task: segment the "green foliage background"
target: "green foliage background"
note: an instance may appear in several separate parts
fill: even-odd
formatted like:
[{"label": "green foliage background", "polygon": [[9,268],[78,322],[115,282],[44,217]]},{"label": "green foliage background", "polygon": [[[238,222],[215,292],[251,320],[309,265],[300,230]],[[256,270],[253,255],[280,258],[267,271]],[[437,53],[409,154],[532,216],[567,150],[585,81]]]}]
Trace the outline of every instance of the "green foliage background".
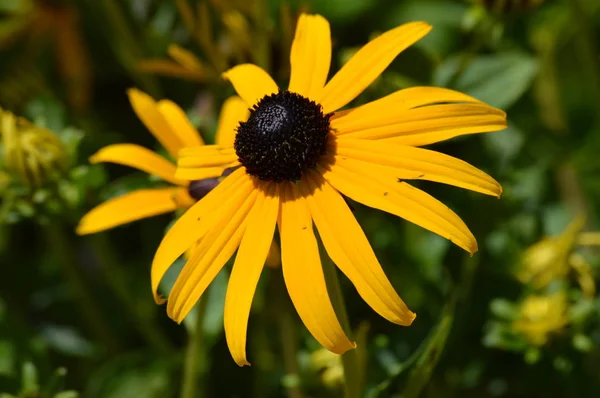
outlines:
[{"label": "green foliage background", "polygon": [[[498,331],[501,315],[516,311],[506,302],[517,302],[527,290],[514,276],[524,250],[547,235],[559,234],[576,214],[586,215],[586,230],[597,230],[600,201],[600,116],[600,3],[594,0],[488,0],[484,1],[434,0],[271,0],[261,17],[268,29],[255,28],[275,50],[265,61],[283,83],[287,69],[279,50],[289,47],[289,37],[272,33],[285,23],[280,10],[319,12],[331,22],[334,45],[334,70],[371,36],[408,21],[424,20],[435,26],[432,33],[398,57],[386,72],[355,102],[361,103],[416,84],[444,86],[463,91],[508,112],[509,129],[501,132],[459,138],[433,146],[437,150],[463,159],[494,176],[505,188],[500,200],[438,184],[417,184],[458,212],[478,239],[480,250],[473,258],[441,238],[392,216],[354,204],[355,212],[394,287],[419,317],[408,329],[388,323],[365,305],[345,278],[341,283],[363,362],[365,397],[600,397],[600,314],[597,297],[583,302],[575,291],[570,297],[580,316],[540,349]],[[239,369],[230,357],[223,336],[222,311],[227,269],[212,284],[204,308],[199,308],[180,326],[168,319],[164,308],[155,305],[150,294],[149,267],[155,250],[173,216],[155,217],[89,237],[77,237],[73,231],[80,216],[104,199],[157,182],[118,165],[88,166],[87,157],[109,143],[130,142],[156,149],[156,144],[132,111],[125,90],[136,86],[157,98],[170,98],[183,107],[207,138],[213,133],[220,104],[233,90],[217,78],[198,82],[140,72],[137,66],[141,58],[165,58],[169,44],[177,43],[207,60],[206,51],[187,32],[175,2],[164,0],[87,1],[47,0],[0,0],[0,106],[57,132],[70,150],[71,167],[53,193],[36,201],[25,192],[6,209],[8,194],[18,188],[1,184],[3,205],[0,228],[0,393],[26,397],[88,398],[179,397],[190,335],[201,333],[198,361],[200,394],[205,397],[341,397],[343,388],[324,384],[321,371],[313,369],[310,354],[319,349],[278,289],[279,270],[266,270],[254,301],[249,330],[249,357],[254,366]],[[79,19],[68,35],[80,41],[69,51],[62,51],[57,38],[30,36],[40,9],[68,10]],[[290,341],[297,347],[296,365],[284,362],[283,354]],[[588,251],[594,275],[598,276],[598,252]],[[249,48],[247,57],[259,59],[261,48]],[[202,310],[206,314],[203,323],[193,319]],[[219,22],[216,7],[209,16]]]}]

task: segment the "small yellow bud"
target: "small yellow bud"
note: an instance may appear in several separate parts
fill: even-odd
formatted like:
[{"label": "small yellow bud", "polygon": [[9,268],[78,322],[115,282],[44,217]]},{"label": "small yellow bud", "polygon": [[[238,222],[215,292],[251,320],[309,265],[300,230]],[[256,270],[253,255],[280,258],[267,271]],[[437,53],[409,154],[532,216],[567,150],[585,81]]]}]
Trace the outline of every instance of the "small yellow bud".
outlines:
[{"label": "small yellow bud", "polygon": [[3,149],[3,166],[5,170],[20,179],[23,184],[34,187],[40,186],[49,181],[55,179],[63,173],[68,165],[66,149],[63,144],[55,134],[48,129],[36,126],[28,121],[0,108],[0,133]]},{"label": "small yellow bud", "polygon": [[519,312],[519,316],[512,324],[513,329],[516,333],[524,335],[530,344],[540,346],[546,344],[550,334],[557,332],[567,325],[568,321],[567,310],[568,305],[565,292],[561,291],[553,294],[536,295],[527,296],[521,303]]}]

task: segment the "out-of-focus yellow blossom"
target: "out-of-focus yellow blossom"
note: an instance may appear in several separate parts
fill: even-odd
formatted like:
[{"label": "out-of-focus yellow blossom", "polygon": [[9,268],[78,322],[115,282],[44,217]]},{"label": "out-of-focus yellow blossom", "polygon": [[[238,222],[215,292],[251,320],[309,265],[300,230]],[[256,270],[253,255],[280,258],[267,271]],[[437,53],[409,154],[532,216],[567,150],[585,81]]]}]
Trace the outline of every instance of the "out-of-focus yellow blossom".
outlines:
[{"label": "out-of-focus yellow blossom", "polygon": [[33,187],[39,186],[61,175],[68,165],[68,157],[64,145],[54,133],[45,128],[39,127],[26,120],[0,108],[0,135],[2,140],[3,154],[3,168],[20,179],[23,184]]},{"label": "out-of-focus yellow blossom", "polygon": [[[57,2],[26,0],[19,0],[8,6],[8,16],[0,28],[0,49],[10,48],[12,46],[21,48],[20,53],[25,55],[12,60],[3,55],[3,61],[10,65],[4,76],[0,77],[0,100],[15,105],[28,95],[41,91],[44,87],[38,80],[41,76],[36,68],[30,68],[29,65],[37,65],[36,55],[42,53],[41,49],[50,45],[54,51],[56,69],[62,80],[67,98],[71,106],[77,109],[85,109],[89,104],[91,96],[93,78],[90,58],[82,32],[78,8],[65,2]],[[23,74],[26,78],[16,79],[14,74]],[[34,84],[30,83],[33,78]]]},{"label": "out-of-focus yellow blossom", "polygon": [[172,60],[162,59],[147,59],[141,60],[138,64],[138,69],[143,72],[167,76],[183,78],[189,80],[201,82],[206,80],[215,74],[208,69],[193,53],[175,44],[171,44],[167,51]]},{"label": "out-of-focus yellow blossom", "polygon": [[[169,59],[157,58],[141,60],[138,64],[139,71],[201,82],[221,82],[221,74],[233,65],[251,62],[269,70],[272,64],[281,64],[281,70],[273,72],[286,78],[289,74],[285,61],[289,58],[289,49],[294,33],[294,16],[289,5],[283,4],[280,8],[278,23],[271,23],[268,2],[261,0],[225,1],[215,0],[208,2],[197,2],[194,8],[189,0],[175,0],[180,17],[190,37],[201,51],[202,59],[175,44],[171,44],[168,49]],[[213,20],[212,15],[220,15],[218,20]],[[277,44],[277,49],[271,48]],[[276,55],[280,59],[273,59]]]},{"label": "out-of-focus yellow blossom", "polygon": [[321,372],[321,379],[323,384],[331,388],[342,385],[344,381],[344,374],[341,356],[333,353],[323,348],[315,351],[311,354],[310,361],[311,367],[316,370]]},{"label": "out-of-focus yellow blossom", "polygon": [[540,346],[546,344],[550,334],[557,332],[563,328],[568,324],[568,320],[567,309],[568,305],[565,292],[561,291],[552,294],[542,295],[532,295],[528,296],[521,302],[519,312],[518,318],[513,321],[512,325],[513,331],[524,336],[528,340],[530,344]]},{"label": "out-of-focus yellow blossom", "polygon": [[552,237],[547,237],[533,245],[525,251],[522,257],[521,266],[517,273],[517,277],[522,283],[530,284],[538,290],[545,287],[554,280],[565,278],[571,270],[575,271],[578,280],[584,293],[589,296],[593,296],[596,291],[591,268],[583,256],[573,252],[581,243],[582,237],[589,242],[595,242],[593,233],[580,233],[585,221],[583,217],[578,217],[570,223],[560,235]]}]

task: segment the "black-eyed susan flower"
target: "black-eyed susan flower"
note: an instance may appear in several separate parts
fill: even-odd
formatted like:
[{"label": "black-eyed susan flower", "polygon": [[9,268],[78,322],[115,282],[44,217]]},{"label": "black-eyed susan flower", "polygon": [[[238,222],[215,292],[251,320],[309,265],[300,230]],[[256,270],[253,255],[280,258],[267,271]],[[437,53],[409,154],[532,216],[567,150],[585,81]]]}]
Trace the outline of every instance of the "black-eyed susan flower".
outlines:
[{"label": "black-eyed susan flower", "polygon": [[179,155],[177,178],[188,180],[218,176],[227,168],[237,168],[203,199],[190,208],[169,231],[158,248],[152,267],[152,286],[157,302],[163,301],[156,293],[160,280],[173,262],[192,245],[199,242],[171,290],[167,307],[168,315],[178,322],[182,321],[226,262],[237,252],[226,295],[224,319],[227,343],[237,365],[248,364],[245,351],[247,324],[252,300],[277,223],[281,242],[282,270],[287,290],[300,317],[314,337],[328,350],[340,354],[355,346],[342,329],[329,299],[313,226],[314,222],[329,256],[354,285],[364,300],[381,316],[398,325],[410,325],[415,317],[398,295],[386,277],[366,237],[345,201],[344,196],[371,207],[394,214],[447,238],[470,253],[477,251],[477,241],[462,220],[448,207],[406,181],[413,179],[436,181],[494,196],[501,195],[501,186],[487,174],[458,159],[420,147],[462,135],[500,130],[506,127],[505,113],[462,93],[440,88],[417,87],[399,91],[366,105],[339,111],[374,81],[399,53],[427,34],[432,27],[423,22],[408,23],[387,32],[365,45],[327,82],[332,56],[329,23],[319,15],[302,15],[299,20],[291,52],[291,80],[287,90],[281,90],[269,75],[258,66],[246,64],[235,67],[224,74],[251,110],[249,119],[239,125],[234,145],[217,145],[183,149]]},{"label": "black-eyed susan flower", "polygon": [[[136,190],[104,202],[87,213],[81,220],[77,228],[77,234],[91,234],[141,219],[189,207],[217,183],[216,179],[189,182],[175,176],[175,164],[149,149],[133,144],[114,144],[101,149],[90,158],[91,163],[110,162],[128,166],[159,177],[171,185],[166,187]],[[201,136],[188,119],[182,109],[170,100],[162,100],[155,102],[149,95],[132,88],[128,93],[133,109],[147,128],[174,159],[181,148],[203,146],[204,142]],[[248,117],[248,108],[239,97],[231,97],[224,103],[219,120],[215,139],[218,145],[232,145],[234,138],[234,127]]]}]

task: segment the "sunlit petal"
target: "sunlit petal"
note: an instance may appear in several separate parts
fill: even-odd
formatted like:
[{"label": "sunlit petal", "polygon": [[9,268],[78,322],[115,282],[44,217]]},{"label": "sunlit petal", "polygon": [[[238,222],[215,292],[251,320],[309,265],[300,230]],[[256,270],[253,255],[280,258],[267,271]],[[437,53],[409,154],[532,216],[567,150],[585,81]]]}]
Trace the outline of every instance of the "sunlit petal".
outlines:
[{"label": "sunlit petal", "polygon": [[247,217],[256,200],[258,192],[254,189],[245,191],[243,197],[213,209],[221,214],[212,220],[217,221],[209,227],[207,232],[182,270],[171,291],[167,306],[167,315],[180,324],[227,261],[233,256],[234,252],[238,248],[248,221]]},{"label": "sunlit petal", "polygon": [[342,197],[316,172],[311,172],[304,183],[300,184],[301,191],[306,199],[312,217],[316,225],[326,250],[330,257],[354,285],[363,299],[378,313],[391,322],[406,326],[411,324],[415,317],[395,291],[383,271],[368,241],[356,219]]},{"label": "sunlit petal", "polygon": [[265,191],[259,190],[257,199],[248,216],[246,229],[244,233],[230,277],[225,300],[224,321],[226,339],[230,351],[236,363],[240,366],[249,365],[246,356],[246,339],[248,320],[252,301],[260,275],[271,246],[279,208],[279,197],[275,183],[265,184]]},{"label": "sunlit petal", "polygon": [[325,113],[336,111],[354,99],[378,77],[400,53],[423,37],[431,30],[431,26],[424,22],[411,22],[390,30],[363,46],[333,77],[327,84],[317,100],[324,108]]},{"label": "sunlit petal", "polygon": [[393,168],[397,178],[404,180],[415,179],[434,181],[468,189],[488,195],[499,196],[503,192],[500,184],[487,174],[482,171],[459,159],[434,151],[415,147],[398,145],[384,141],[376,141],[360,139],[336,139],[336,156],[349,158],[377,165]]},{"label": "sunlit petal", "polygon": [[134,168],[159,177],[168,182],[178,185],[187,185],[186,181],[175,177],[176,168],[172,163],[149,149],[133,144],[115,144],[104,147],[90,157],[90,163],[97,163],[106,162],[129,166]]},{"label": "sunlit petal", "polygon": [[179,140],[183,145],[185,147],[191,147],[204,145],[204,142],[200,134],[192,124],[183,110],[175,103],[169,100],[162,100],[157,103],[158,109],[170,126],[172,133],[177,135]]},{"label": "sunlit petal", "polygon": [[366,205],[398,216],[448,239],[460,247],[472,254],[477,251],[477,241],[461,219],[445,205],[426,193],[398,179],[393,170],[384,167],[371,165],[342,157],[336,157],[335,162],[319,168],[323,175],[332,186],[345,195],[356,201]]},{"label": "sunlit petal", "polygon": [[136,114],[146,127],[169,153],[175,158],[179,149],[181,149],[184,145],[177,134],[173,132],[170,125],[165,119],[163,115],[159,110],[156,102],[147,94],[137,89],[130,89],[127,91],[130,102]]},{"label": "sunlit petal", "polygon": [[338,320],[331,303],[327,290],[311,219],[305,200],[300,195],[296,186],[292,183],[282,183],[280,189],[283,193],[278,224],[281,238],[282,269],[286,286],[295,307],[304,324],[319,343],[332,352],[341,354],[355,346],[345,334]]},{"label": "sunlit petal", "polygon": [[183,188],[160,188],[156,189],[147,189],[134,191],[107,201],[99,205],[87,213],[80,221],[76,231],[80,235],[90,234],[102,231],[145,218],[174,211],[181,206],[179,198],[187,196],[187,190]]},{"label": "sunlit petal", "polygon": [[241,64],[223,73],[223,77],[232,83],[238,95],[245,101],[249,108],[253,106],[263,97],[270,94],[277,93],[278,89],[277,85],[268,73],[258,66],[251,64]]},{"label": "sunlit petal", "polygon": [[161,242],[154,257],[151,270],[151,279],[152,289],[155,299],[159,303],[163,301],[157,294],[158,285],[165,273],[178,257],[195,244],[206,232],[208,228],[216,223],[215,219],[230,208],[229,204],[237,205],[252,188],[252,183],[243,170],[239,169],[226,178],[202,199],[184,213],[169,230]]},{"label": "sunlit petal", "polygon": [[384,109],[380,112],[371,113],[357,118],[351,113],[332,120],[331,125],[338,136],[346,136],[350,138],[358,138],[375,140],[386,139],[401,145],[418,146],[426,145],[445,140],[461,135],[497,131],[506,128],[506,114],[502,111],[484,104],[444,104],[416,108],[401,112],[395,111],[393,107]]},{"label": "sunlit petal", "polygon": [[249,106],[240,97],[234,96],[227,99],[222,106],[219,118],[215,139],[215,143],[220,146],[229,147],[233,147],[235,137],[239,123],[247,120],[249,116]]},{"label": "sunlit petal", "polygon": [[317,98],[324,86],[327,79],[331,61],[331,35],[328,21],[320,15],[312,15],[302,14],[299,19],[297,24],[295,36],[292,46],[290,57],[291,65],[291,74],[289,87],[289,91],[295,92],[313,100]]}]

